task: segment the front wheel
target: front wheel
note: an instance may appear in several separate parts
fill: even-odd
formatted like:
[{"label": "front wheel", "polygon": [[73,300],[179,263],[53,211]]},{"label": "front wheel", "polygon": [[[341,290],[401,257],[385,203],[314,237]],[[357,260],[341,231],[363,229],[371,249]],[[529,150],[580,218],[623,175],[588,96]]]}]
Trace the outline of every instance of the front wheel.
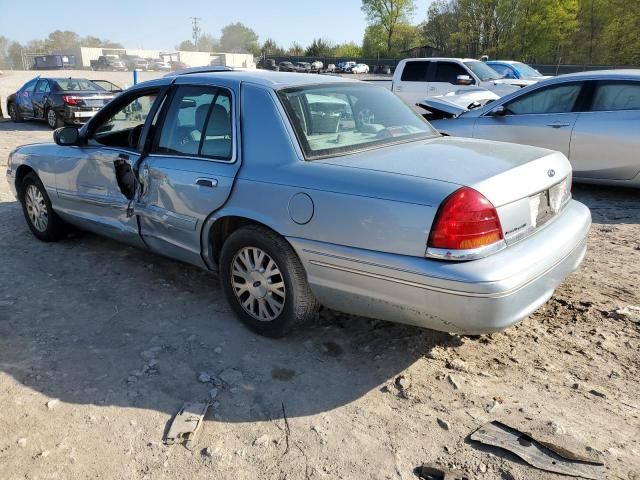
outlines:
[{"label": "front wheel", "polygon": [[252,225],[235,230],[224,243],[220,258],[220,277],[225,294],[234,311],[247,326],[257,333],[269,337],[283,337],[296,326],[311,320],[317,311],[318,304],[309,286],[304,269],[298,257],[286,240],[274,232],[263,227]]},{"label": "front wheel", "polygon": [[65,224],[52,209],[51,203],[45,188],[40,180],[35,173],[29,173],[25,177],[21,185],[20,192],[20,199],[22,204],[24,216],[31,231],[37,238],[43,241],[56,241],[63,237],[65,230]]},{"label": "front wheel", "polygon": [[9,103],[8,106],[8,113],[11,119],[14,123],[19,123],[23,121],[22,117],[18,110],[16,105],[13,103]]}]

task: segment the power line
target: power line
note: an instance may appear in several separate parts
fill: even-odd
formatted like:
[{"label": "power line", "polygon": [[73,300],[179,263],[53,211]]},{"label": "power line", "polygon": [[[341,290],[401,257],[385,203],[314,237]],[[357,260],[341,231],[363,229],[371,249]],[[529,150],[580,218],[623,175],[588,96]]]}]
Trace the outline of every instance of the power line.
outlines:
[{"label": "power line", "polygon": [[198,41],[199,35],[201,31],[199,24],[199,23],[201,19],[200,17],[189,17],[192,21],[192,35],[194,43],[196,50],[198,50]]}]

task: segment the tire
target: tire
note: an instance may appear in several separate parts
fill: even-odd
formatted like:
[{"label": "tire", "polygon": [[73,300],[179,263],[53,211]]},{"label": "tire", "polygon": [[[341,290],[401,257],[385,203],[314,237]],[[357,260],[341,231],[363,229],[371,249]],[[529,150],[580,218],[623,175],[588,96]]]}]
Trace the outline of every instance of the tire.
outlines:
[{"label": "tire", "polygon": [[8,113],[13,123],[19,123],[23,122],[23,119],[17,108],[17,106],[13,103],[9,103],[8,106]]},{"label": "tire", "polygon": [[[230,235],[223,245],[220,257],[220,276],[222,287],[231,306],[240,319],[253,331],[266,337],[282,337],[295,328],[311,320],[317,312],[319,305],[310,289],[304,269],[298,257],[287,241],[273,231],[257,225],[249,225],[238,229]],[[265,255],[259,263],[260,252]],[[242,275],[234,275],[234,269]]]},{"label": "tire", "polygon": [[64,120],[60,118],[60,116],[51,108],[47,108],[45,114],[45,118],[49,127],[53,130],[64,126]]},{"label": "tire", "polygon": [[[30,173],[25,176],[20,188],[20,199],[22,206],[24,215],[28,225],[33,234],[39,239],[46,242],[56,241],[62,238],[66,232],[66,227],[64,223],[53,210],[51,203],[43,184],[35,173]],[[44,218],[39,213],[44,214]]]}]

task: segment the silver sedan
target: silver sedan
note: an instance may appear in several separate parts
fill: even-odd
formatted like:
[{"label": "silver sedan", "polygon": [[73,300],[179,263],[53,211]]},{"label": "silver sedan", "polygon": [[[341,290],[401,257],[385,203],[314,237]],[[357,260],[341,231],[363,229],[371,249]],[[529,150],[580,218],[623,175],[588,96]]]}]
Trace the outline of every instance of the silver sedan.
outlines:
[{"label": "silver sedan", "polygon": [[69,126],[54,132],[55,144],[26,145],[9,154],[7,177],[23,207],[27,224],[37,239],[55,241],[72,225],[217,272],[229,302],[241,320],[262,335],[279,336],[312,317],[319,305],[350,313],[453,332],[478,333],[504,329],[526,317],[546,301],[563,279],[582,263],[591,220],[588,208],[570,198],[571,166],[564,155],[549,150],[502,143],[443,137],[392,93],[381,87],[337,77],[272,72],[231,71],[187,72],[143,83],[122,93],[79,130]]},{"label": "silver sedan", "polygon": [[640,70],[614,70],[578,73],[560,76],[539,83],[494,101],[482,107],[465,112],[456,117],[432,121],[433,125],[441,132],[448,135],[505,141],[548,148],[564,153],[572,164],[574,181],[640,187]]}]

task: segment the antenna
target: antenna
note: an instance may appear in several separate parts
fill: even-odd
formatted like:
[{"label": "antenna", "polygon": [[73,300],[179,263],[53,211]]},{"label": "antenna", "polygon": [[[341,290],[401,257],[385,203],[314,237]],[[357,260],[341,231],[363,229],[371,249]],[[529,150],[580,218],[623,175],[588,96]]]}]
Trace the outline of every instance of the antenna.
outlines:
[{"label": "antenna", "polygon": [[200,17],[189,17],[192,21],[192,35],[196,52],[198,49],[198,40],[201,29],[200,28],[199,23],[201,19]]}]

